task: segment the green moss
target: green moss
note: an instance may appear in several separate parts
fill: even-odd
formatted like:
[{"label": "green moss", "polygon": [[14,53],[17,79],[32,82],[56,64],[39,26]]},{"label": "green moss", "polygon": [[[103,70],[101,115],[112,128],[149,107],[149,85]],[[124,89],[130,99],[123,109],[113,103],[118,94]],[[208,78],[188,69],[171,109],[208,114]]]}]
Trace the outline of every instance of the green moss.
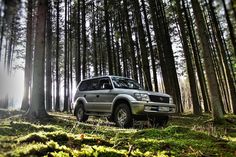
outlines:
[{"label": "green moss", "polygon": [[98,146],[92,146],[84,145],[84,146],[78,154],[80,156],[86,156],[103,157],[120,157],[124,156],[125,157],[127,153],[127,151],[125,150],[117,150],[110,147]]},{"label": "green moss", "polygon": [[70,157],[70,154],[62,151],[58,151],[60,152],[54,152],[50,153],[47,155],[45,155],[45,157],[49,156],[58,157]]},{"label": "green moss", "polygon": [[51,132],[46,134],[47,137],[52,140],[60,143],[64,143],[68,141],[69,139],[69,137],[67,133],[62,131],[59,131],[55,132]]},{"label": "green moss", "polygon": [[44,134],[39,132],[40,133],[32,133],[20,138],[19,138],[18,142],[21,143],[30,143],[34,142],[45,143],[47,140],[48,142],[48,139]]},{"label": "green moss", "polygon": [[25,145],[22,146],[17,148],[14,152],[7,154],[7,156],[17,157],[32,156],[43,156],[51,154],[49,153],[58,152],[66,152],[64,153],[71,155],[69,156],[73,156],[74,151],[69,148],[68,148],[64,146],[59,146],[58,143],[51,141],[50,141],[45,144],[39,143],[35,144]]},{"label": "green moss", "polygon": [[93,123],[91,119],[88,123],[77,123],[75,119],[66,114],[61,113],[51,118],[38,122],[32,122],[25,120],[15,118],[14,121],[6,119],[0,122],[0,155],[9,156],[93,156],[175,156],[234,156],[236,148],[236,139],[234,135],[235,123],[234,125],[235,115],[230,115],[226,118],[231,119],[220,125],[214,125],[210,120],[210,115],[197,116],[189,115],[171,117],[169,126],[165,128],[145,128],[141,130],[135,129],[123,129],[111,126],[106,126],[105,122],[100,122],[100,119]]}]

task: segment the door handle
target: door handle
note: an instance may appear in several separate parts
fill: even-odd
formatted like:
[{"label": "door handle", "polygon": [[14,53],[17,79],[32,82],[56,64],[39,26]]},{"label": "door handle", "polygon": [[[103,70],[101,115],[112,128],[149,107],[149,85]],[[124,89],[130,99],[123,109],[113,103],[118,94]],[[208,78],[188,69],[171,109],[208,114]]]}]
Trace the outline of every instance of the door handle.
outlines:
[{"label": "door handle", "polygon": [[86,95],[83,96],[86,98]]},{"label": "door handle", "polygon": [[99,98],[99,95],[96,95],[97,98]]}]

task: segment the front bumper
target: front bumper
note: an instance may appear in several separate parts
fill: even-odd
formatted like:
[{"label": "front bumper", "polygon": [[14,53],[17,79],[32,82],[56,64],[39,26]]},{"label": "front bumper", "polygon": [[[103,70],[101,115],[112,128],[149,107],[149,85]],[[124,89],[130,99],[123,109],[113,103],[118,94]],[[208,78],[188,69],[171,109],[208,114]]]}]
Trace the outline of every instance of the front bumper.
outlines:
[{"label": "front bumper", "polygon": [[167,115],[174,114],[175,112],[176,105],[175,104],[165,103],[154,102],[142,101],[132,101],[130,107],[131,105],[132,114],[135,115]]}]

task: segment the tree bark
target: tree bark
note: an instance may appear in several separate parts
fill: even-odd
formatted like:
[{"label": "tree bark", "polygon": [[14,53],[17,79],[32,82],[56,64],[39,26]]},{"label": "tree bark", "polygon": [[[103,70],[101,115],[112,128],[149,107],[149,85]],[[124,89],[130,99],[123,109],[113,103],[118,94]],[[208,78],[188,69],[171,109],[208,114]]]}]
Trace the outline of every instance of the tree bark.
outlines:
[{"label": "tree bark", "polygon": [[134,9],[135,16],[137,28],[138,29],[139,41],[140,46],[141,50],[142,60],[142,66],[144,73],[145,86],[147,90],[152,90],[152,85],[151,80],[150,69],[148,57],[147,46],[146,42],[144,29],[143,27],[141,15],[139,1],[137,0],[133,0],[130,2],[132,2]]},{"label": "tree bark", "polygon": [[80,19],[81,19],[80,16],[80,0],[77,0],[77,27],[76,31],[77,35],[77,39],[76,48],[77,48],[75,52],[75,73],[76,81],[76,85],[78,85],[81,80],[81,66],[80,47],[81,47],[80,44],[80,35],[81,37],[80,32],[81,34],[80,29],[80,24],[81,26]]},{"label": "tree bark", "polygon": [[38,3],[37,14],[36,33],[35,48],[34,62],[33,69],[34,67],[33,76],[33,80],[32,97],[32,101],[29,109],[27,113],[27,115],[31,118],[39,118],[47,116],[47,113],[45,109],[45,105],[44,100],[45,100],[44,89],[44,76],[45,48],[45,29],[46,21],[47,5],[47,1],[45,0],[39,0]]},{"label": "tree bark", "polygon": [[86,7],[85,0],[82,0],[82,39],[83,51],[82,51],[83,53],[82,68],[83,66],[82,71],[83,79],[85,79],[87,74],[87,54],[86,56],[87,51],[86,53],[87,47],[86,31],[86,11],[85,13]]},{"label": "tree bark", "polygon": [[193,108],[193,113],[197,115],[201,115],[202,113],[201,108],[199,103],[199,99],[197,91],[197,86],[195,73],[193,67],[192,59],[192,55],[190,51],[190,49],[188,45],[188,41],[187,36],[188,32],[186,29],[184,22],[183,14],[180,2],[179,0],[176,0],[176,5],[178,17],[178,21],[180,28],[183,45],[183,49],[186,60],[188,76],[190,86],[191,96]]},{"label": "tree bark", "polygon": [[210,47],[209,36],[207,30],[206,24],[205,24],[201,9],[198,0],[191,0],[193,8],[193,12],[195,17],[198,31],[199,32],[200,42],[203,49],[203,56],[206,74],[208,84],[209,88],[210,97],[212,109],[213,117],[215,121],[220,121],[223,117],[223,112],[221,106],[222,106],[221,102],[220,93],[217,81],[216,74],[215,74],[213,61],[211,57],[211,51]]},{"label": "tree bark", "polygon": [[69,59],[68,50],[68,16],[67,18],[68,14],[68,4],[67,0],[65,0],[65,18],[64,16],[65,20],[64,33],[64,106],[63,110],[64,112],[68,112],[69,107],[68,105],[69,96],[68,94],[69,88],[68,84],[69,86],[68,77],[69,79],[68,71],[69,73],[68,63]]},{"label": "tree bark", "polygon": [[227,10],[226,3],[225,5],[225,0],[222,0],[224,10],[226,19],[227,21],[228,27],[229,29],[230,39],[232,43],[232,45],[234,49],[234,54],[236,57],[236,40],[235,36],[234,32],[235,34],[233,26],[230,20],[229,14]]},{"label": "tree bark", "polygon": [[59,50],[60,52],[60,30],[59,26],[60,14],[60,5],[59,1],[57,1],[56,10],[56,15],[57,13],[56,20],[56,98],[55,111],[60,111],[60,83],[59,72],[60,74],[59,64],[60,54]]},{"label": "tree bark", "polygon": [[52,13],[51,0],[48,0],[48,4],[47,19],[47,43],[46,60],[46,111],[52,111],[52,67],[52,33]]},{"label": "tree bark", "polygon": [[28,0],[27,13],[27,24],[26,47],[25,65],[24,84],[24,94],[21,107],[21,110],[27,111],[29,107],[30,101],[29,96],[31,84],[31,80],[32,66],[32,31],[32,0]]},{"label": "tree bark", "polygon": [[205,79],[201,62],[199,54],[199,50],[195,39],[195,34],[194,30],[190,21],[192,21],[187,9],[185,5],[185,4],[184,0],[182,0],[182,4],[185,18],[189,35],[190,39],[190,41],[192,48],[194,56],[194,60],[196,65],[197,73],[201,90],[201,94],[202,94],[204,108],[205,112],[209,112],[210,111],[209,106],[209,99],[208,92]]},{"label": "tree bark", "polygon": [[146,29],[148,39],[149,49],[150,49],[151,61],[153,76],[154,87],[155,91],[158,91],[159,90],[158,87],[157,75],[156,70],[156,66],[155,59],[156,61],[155,57],[152,43],[151,35],[150,33],[149,22],[147,18],[147,14],[145,6],[144,0],[141,0],[142,6],[144,17]]},{"label": "tree bark", "polygon": [[104,13],[105,17],[105,21],[106,35],[106,46],[108,57],[108,67],[109,75],[113,75],[113,68],[112,55],[111,48],[110,37],[110,33],[109,18],[109,7],[107,1],[109,0],[104,0],[104,7],[105,15]]},{"label": "tree bark", "polygon": [[123,0],[124,4],[124,10],[125,18],[127,29],[128,40],[130,49],[131,59],[132,65],[133,75],[132,75],[135,80],[138,80],[138,77],[136,65],[137,64],[136,62],[135,51],[134,46],[134,42],[132,38],[132,32],[130,22],[128,11],[128,7],[127,0]]},{"label": "tree bark", "polygon": [[[224,70],[226,74],[226,78],[227,84],[226,82],[225,86],[229,87],[230,95],[230,99],[233,109],[233,113],[236,114],[236,90],[234,85],[234,81],[232,76],[231,73],[228,63],[227,57],[225,52],[227,51],[224,46],[223,41],[220,30],[219,25],[219,24],[215,15],[214,7],[212,3],[214,2],[211,0],[209,2],[210,10],[213,22],[213,30],[215,33],[217,38],[217,42],[216,45],[218,48],[220,57],[219,57],[222,61],[223,66],[223,70]],[[228,83],[228,86],[227,85]]]},{"label": "tree bark", "polygon": [[[149,2],[152,18],[153,23],[157,24],[154,29],[156,37],[156,39],[160,45],[160,47],[158,47],[159,52],[159,56],[162,70],[163,78],[165,86],[166,92],[172,95],[174,100],[174,102],[177,106],[176,109],[178,113],[183,112],[180,89],[178,81],[177,74],[175,66],[175,62],[169,34],[167,21],[166,19],[165,12],[163,6],[163,2],[161,1],[156,1],[156,4],[154,0],[149,0]],[[155,22],[155,18],[156,20],[158,22]]]}]

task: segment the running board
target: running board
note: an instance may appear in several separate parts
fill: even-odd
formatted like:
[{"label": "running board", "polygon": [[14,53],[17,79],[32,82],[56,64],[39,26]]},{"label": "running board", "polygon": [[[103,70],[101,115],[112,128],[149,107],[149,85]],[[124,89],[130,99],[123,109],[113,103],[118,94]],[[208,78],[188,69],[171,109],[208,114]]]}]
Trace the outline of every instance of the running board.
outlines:
[{"label": "running board", "polygon": [[86,112],[85,114],[89,116],[95,116],[104,117],[108,117],[112,115],[108,113],[98,113]]}]

